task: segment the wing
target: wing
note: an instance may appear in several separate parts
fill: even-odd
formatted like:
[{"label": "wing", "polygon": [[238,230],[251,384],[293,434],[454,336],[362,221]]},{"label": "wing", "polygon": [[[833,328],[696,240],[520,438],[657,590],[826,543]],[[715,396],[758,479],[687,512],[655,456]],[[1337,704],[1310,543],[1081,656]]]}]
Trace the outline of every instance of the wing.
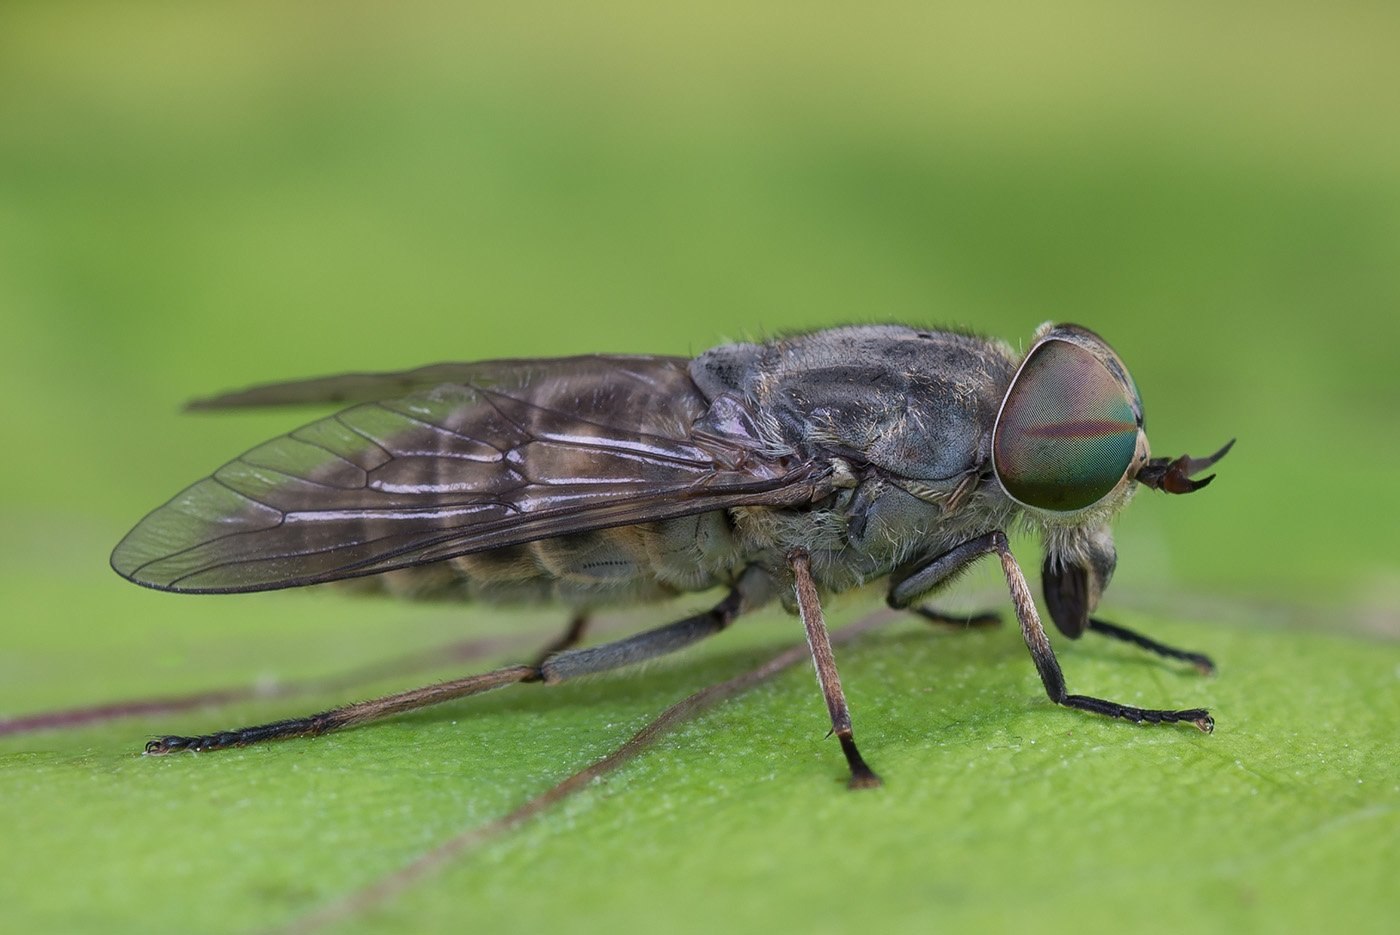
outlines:
[{"label": "wing", "polygon": [[[520,387],[522,374],[535,374],[545,362],[535,359],[465,363],[455,362],[434,364],[407,371],[388,373],[349,373],[319,378],[259,385],[188,402],[186,409],[196,411],[265,407],[334,404],[342,405],[401,397],[450,383],[460,383],[489,388],[502,384]],[[588,355],[547,361],[551,369],[627,368],[642,362],[652,363],[676,358],[624,356],[620,355]]]},{"label": "wing", "polygon": [[[151,513],[125,537],[112,554],[113,569],[136,583],[159,589],[192,592],[237,592],[292,587],[364,575],[533,540],[744,505],[789,505],[810,502],[830,491],[825,465],[769,452],[734,419],[735,400],[725,397],[719,418],[691,380],[685,359],[611,357],[457,365],[457,381],[357,405],[250,450]],[[723,432],[697,430],[696,423],[726,426]]]}]

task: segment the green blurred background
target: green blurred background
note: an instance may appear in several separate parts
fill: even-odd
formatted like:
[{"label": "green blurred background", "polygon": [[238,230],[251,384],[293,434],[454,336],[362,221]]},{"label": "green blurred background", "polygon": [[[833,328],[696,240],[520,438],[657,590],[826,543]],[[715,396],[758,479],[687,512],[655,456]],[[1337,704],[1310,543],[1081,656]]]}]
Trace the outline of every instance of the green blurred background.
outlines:
[{"label": "green blurred background", "polygon": [[[1232,435],[1240,440],[1209,492],[1178,500],[1144,493],[1119,522],[1120,606],[1266,630],[1263,646],[1305,630],[1343,633],[1384,656],[1400,637],[1397,546],[1400,375],[1400,8],[1393,4],[852,4],[406,3],[90,4],[7,0],[0,11],[0,393],[5,400],[0,499],[0,715],[324,670],[461,631],[463,613],[282,594],[203,600],[140,592],[107,571],[106,552],[142,513],[241,449],[292,426],[287,415],[181,416],[180,401],[252,382],[454,360],[609,351],[691,354],[719,342],[849,321],[960,325],[1021,343],[1047,318],[1086,323],[1114,344],[1142,389],[1156,452],[1206,454]],[[48,927],[131,924],[170,873],[153,850],[105,851],[107,863],[147,869],[131,881],[102,872],[90,916],[44,915],[84,836],[41,797],[54,769],[75,801],[105,772],[157,724],[6,740],[8,790],[29,835],[15,918]],[[182,883],[197,902],[215,891],[244,906],[262,897],[204,887],[198,872]],[[458,814],[421,830],[420,846],[463,824]],[[1394,678],[1374,703],[1395,716]]]}]

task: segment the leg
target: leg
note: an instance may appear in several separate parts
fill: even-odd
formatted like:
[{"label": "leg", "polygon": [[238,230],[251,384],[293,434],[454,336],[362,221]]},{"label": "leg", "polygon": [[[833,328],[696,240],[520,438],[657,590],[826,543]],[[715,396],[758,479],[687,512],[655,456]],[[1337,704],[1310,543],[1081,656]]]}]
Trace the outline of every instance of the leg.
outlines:
[{"label": "leg", "polygon": [[992,553],[999,555],[1024,638],[1048,695],[1056,704],[1140,723],[1189,722],[1208,734],[1215,724],[1205,709],[1171,710],[1142,709],[1088,696],[1068,694],[1062,672],[1043,628],[1027,583],[1009,547],[1005,534],[997,531],[967,542],[934,559],[899,576],[892,586],[888,600],[891,606],[901,609],[920,594],[956,573],[981,556]]},{"label": "leg", "polygon": [[198,736],[163,736],[147,743],[145,753],[159,755],[179,750],[208,751],[278,739],[316,735],[521,682],[557,683],[581,675],[602,672],[665,655],[724,629],[746,607],[742,581],[720,604],[710,611],[609,644],[556,654],[537,665],[518,665],[332,709],[315,715]]},{"label": "leg", "polygon": [[888,604],[895,609],[908,609],[931,623],[962,628],[993,626],[1000,623],[999,615],[993,612],[985,612],[966,616],[945,614],[926,606],[914,606],[912,601],[954,578],[988,551],[988,537],[983,536],[959,546],[929,562],[896,572],[888,597]]},{"label": "leg", "polygon": [[794,577],[794,586],[800,614],[805,628],[819,683],[829,711],[833,731],[839,740],[851,771],[848,787],[852,789],[877,787],[882,782],[863,760],[854,742],[852,724],[836,666],[815,583],[812,577],[809,554],[803,550],[793,550],[787,558]]},{"label": "leg", "polygon": [[1089,628],[1091,632],[1099,633],[1131,644],[1167,658],[1190,662],[1203,675],[1212,675],[1217,671],[1213,660],[1205,654],[1178,649],[1156,641],[1121,626],[1096,618],[1089,618]]},{"label": "leg", "polygon": [[968,615],[951,615],[943,613],[925,605],[920,605],[908,608],[914,613],[932,624],[960,629],[993,627],[1000,624],[1000,616],[994,612],[984,612]]},{"label": "leg", "polygon": [[1046,608],[1058,628],[1070,638],[1077,639],[1086,631],[1093,631],[1126,642],[1168,658],[1191,662],[1202,674],[1211,675],[1215,670],[1212,660],[1203,654],[1177,649],[1140,635],[1128,629],[1090,616],[1107,582],[1111,577],[1117,560],[1107,528],[1087,537],[1077,553],[1071,556],[1046,556],[1042,569],[1043,593]]},{"label": "leg", "polygon": [[530,666],[513,666],[478,675],[450,681],[333,709],[309,716],[191,737],[171,735],[154,739],[146,744],[145,754],[161,755],[180,750],[203,752],[298,736],[313,736],[454,699],[482,693],[506,685],[527,680],[539,670]]},{"label": "leg", "polygon": [[1002,533],[991,533],[968,541],[931,560],[902,568],[894,573],[887,599],[889,606],[895,609],[908,609],[914,600],[948,582],[967,569],[972,563],[995,550],[994,538]]},{"label": "leg", "polygon": [[538,669],[549,657],[574,647],[581,641],[589,622],[588,612],[580,611],[572,618],[568,627],[565,632],[545,646],[536,656],[533,665]]},{"label": "leg", "polygon": [[560,653],[549,657],[538,667],[536,680],[554,684],[583,675],[599,673],[650,660],[679,650],[727,628],[745,607],[743,593],[736,587],[717,605],[709,611],[617,641],[594,647]]},{"label": "leg", "polygon": [[1039,618],[1027,584],[1003,533],[994,533],[994,549],[998,552],[1022,629],[1024,639],[1031,653],[1047,693],[1052,700],[1068,707],[1141,723],[1190,722],[1207,734],[1213,731],[1214,721],[1205,709],[1170,710],[1142,709],[1088,696],[1068,695],[1062,673]]}]

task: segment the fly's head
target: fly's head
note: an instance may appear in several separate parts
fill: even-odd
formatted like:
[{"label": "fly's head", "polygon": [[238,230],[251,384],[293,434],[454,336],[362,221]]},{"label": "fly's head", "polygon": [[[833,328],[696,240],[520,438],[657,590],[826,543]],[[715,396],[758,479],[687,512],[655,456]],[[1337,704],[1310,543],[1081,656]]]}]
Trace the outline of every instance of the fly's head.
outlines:
[{"label": "fly's head", "polygon": [[1045,534],[1045,596],[1055,622],[1070,636],[1079,635],[1113,571],[1115,557],[1106,522],[1130,499],[1137,483],[1176,494],[1194,492],[1209,483],[1214,475],[1197,480],[1191,478],[1223,457],[1230,443],[1209,458],[1152,458],[1145,430],[1140,393],[1117,355],[1096,333],[1075,325],[1046,325],[1039,329],[1003,399],[992,435],[992,468],[999,486]]},{"label": "fly's head", "polygon": [[992,467],[997,481],[1008,496],[1046,525],[1078,525],[1105,520],[1129,500],[1136,483],[1173,493],[1189,493],[1206,486],[1214,475],[1193,481],[1190,476],[1214,464],[1230,449],[1228,444],[1210,458],[1151,459],[1139,392],[1119,357],[1098,335],[1077,325],[1046,325],[1039,329],[1003,399],[993,432]]}]

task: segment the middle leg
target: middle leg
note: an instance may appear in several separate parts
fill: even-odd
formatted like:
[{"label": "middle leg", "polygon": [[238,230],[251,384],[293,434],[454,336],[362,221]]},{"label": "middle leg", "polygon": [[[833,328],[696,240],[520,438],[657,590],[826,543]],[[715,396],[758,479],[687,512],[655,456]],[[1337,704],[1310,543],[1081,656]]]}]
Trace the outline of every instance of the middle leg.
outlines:
[{"label": "middle leg", "polygon": [[855,744],[851,719],[835,662],[815,582],[811,573],[810,556],[805,550],[797,549],[788,554],[788,563],[794,577],[794,587],[800,615],[805,628],[818,680],[828,708],[833,731],[839,740],[851,771],[848,789],[872,788],[881,785],[881,779],[864,761]]}]

